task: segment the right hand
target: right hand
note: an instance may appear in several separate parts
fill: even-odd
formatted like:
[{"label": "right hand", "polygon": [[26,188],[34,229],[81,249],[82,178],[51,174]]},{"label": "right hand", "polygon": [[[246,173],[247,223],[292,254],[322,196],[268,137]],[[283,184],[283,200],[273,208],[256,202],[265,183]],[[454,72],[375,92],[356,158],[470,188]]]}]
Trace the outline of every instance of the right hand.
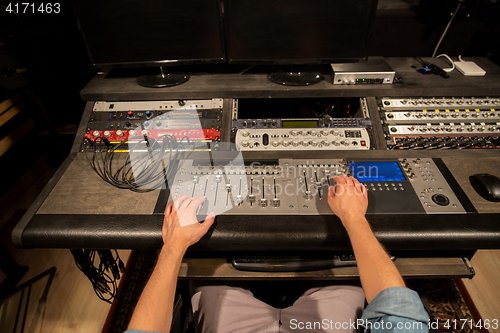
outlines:
[{"label": "right hand", "polygon": [[340,218],[345,227],[347,223],[359,217],[364,218],[367,210],[368,204],[367,190],[358,180],[353,177],[346,177],[343,175],[333,177],[337,184],[336,189],[332,186],[329,187],[328,203],[333,213]]}]

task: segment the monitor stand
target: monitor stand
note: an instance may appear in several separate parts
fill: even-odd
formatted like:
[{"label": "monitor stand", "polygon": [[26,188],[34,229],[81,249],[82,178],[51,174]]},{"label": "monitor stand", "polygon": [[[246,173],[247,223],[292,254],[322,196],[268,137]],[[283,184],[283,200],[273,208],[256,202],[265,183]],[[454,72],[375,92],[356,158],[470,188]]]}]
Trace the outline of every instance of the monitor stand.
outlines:
[{"label": "monitor stand", "polygon": [[287,72],[277,72],[269,74],[269,79],[274,82],[281,85],[296,86],[306,86],[315,84],[323,80],[322,74],[318,72],[314,72],[302,71],[300,67],[294,66],[290,66],[290,70]]},{"label": "monitor stand", "polygon": [[186,82],[190,79],[189,75],[180,73],[164,73],[163,67],[160,67],[161,74],[151,75],[143,75],[137,78],[137,83],[142,86],[149,87],[157,88],[168,87],[174,86],[182,84]]}]

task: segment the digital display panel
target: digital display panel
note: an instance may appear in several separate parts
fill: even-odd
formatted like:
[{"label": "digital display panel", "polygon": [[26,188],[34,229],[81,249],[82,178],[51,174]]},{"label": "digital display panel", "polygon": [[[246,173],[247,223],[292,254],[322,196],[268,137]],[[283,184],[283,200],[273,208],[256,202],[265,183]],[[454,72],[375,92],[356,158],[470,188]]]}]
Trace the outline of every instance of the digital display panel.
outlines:
[{"label": "digital display panel", "polygon": [[399,162],[351,162],[350,167],[353,175],[357,180],[361,182],[378,181],[406,181],[405,177],[398,163]]},{"label": "digital display panel", "polygon": [[283,120],[282,123],[282,127],[285,128],[316,128],[319,126],[319,122],[316,120]]}]

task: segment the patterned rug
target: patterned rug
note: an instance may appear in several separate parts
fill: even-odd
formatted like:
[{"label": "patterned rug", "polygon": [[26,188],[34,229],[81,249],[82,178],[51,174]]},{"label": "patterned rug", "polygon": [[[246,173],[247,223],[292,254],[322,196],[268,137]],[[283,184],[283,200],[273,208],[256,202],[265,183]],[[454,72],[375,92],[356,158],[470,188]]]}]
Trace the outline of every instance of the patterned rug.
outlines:
[{"label": "patterned rug", "polygon": [[[446,279],[433,279],[420,281],[418,284],[428,297],[431,318],[431,322],[440,332],[451,333],[488,333],[488,330],[477,328],[477,321],[481,319],[460,280]],[[102,331],[102,333],[121,333],[126,330],[136,304],[145,285],[154,267],[157,257],[156,251],[133,251],[128,263],[126,272],[120,284],[118,297],[114,302]],[[409,287],[415,289],[416,283],[410,280]],[[185,288],[187,284],[179,284]],[[461,288],[465,292],[462,296]]]},{"label": "patterned rug", "polygon": [[482,322],[478,312],[468,295],[466,290],[461,280],[445,279],[435,279],[433,280],[425,280],[424,287],[428,298],[430,309],[430,313],[434,318],[438,325],[438,329],[442,332],[456,333],[460,332],[469,333],[486,333],[489,331],[478,328],[478,323]]}]

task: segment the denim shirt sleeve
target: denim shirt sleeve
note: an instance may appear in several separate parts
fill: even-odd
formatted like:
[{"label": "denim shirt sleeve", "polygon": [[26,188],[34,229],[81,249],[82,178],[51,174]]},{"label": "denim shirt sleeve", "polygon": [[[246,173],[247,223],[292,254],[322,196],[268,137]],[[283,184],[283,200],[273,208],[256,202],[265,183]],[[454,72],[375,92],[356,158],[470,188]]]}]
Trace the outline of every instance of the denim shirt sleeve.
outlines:
[{"label": "denim shirt sleeve", "polygon": [[428,332],[429,317],[417,293],[409,288],[401,287],[392,287],[384,290],[377,295],[365,309],[361,318],[365,327],[365,332],[369,331],[373,333],[396,332],[414,333],[419,332]]}]

